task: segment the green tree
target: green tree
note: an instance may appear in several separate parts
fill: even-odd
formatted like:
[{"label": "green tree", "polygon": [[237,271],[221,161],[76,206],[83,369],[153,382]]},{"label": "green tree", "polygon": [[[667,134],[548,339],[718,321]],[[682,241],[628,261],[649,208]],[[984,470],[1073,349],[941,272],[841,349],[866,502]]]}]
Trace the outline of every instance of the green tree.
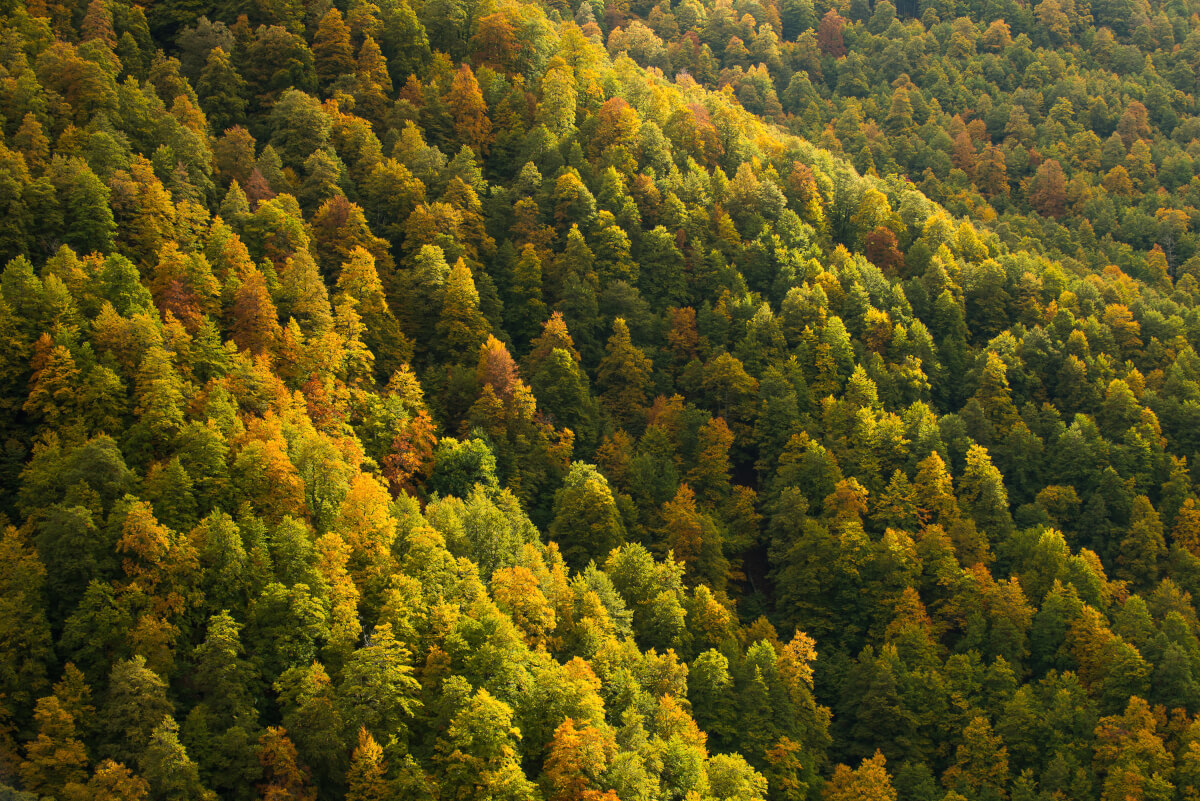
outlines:
[{"label": "green tree", "polygon": [[313,54],[303,39],[283,25],[274,24],[260,26],[245,46],[238,63],[239,70],[256,96],[270,102],[291,88],[300,91],[314,91],[316,87]]},{"label": "green tree", "polygon": [[1166,548],[1160,516],[1146,496],[1140,494],[1134,500],[1127,532],[1119,544],[1117,576],[1129,580],[1137,587],[1149,587],[1155,583],[1159,575],[1159,561],[1165,554]]},{"label": "green tree", "polygon": [[495,698],[485,689],[481,689],[465,701],[463,708],[453,717],[445,734],[437,743],[437,759],[443,770],[442,790],[444,798],[477,801],[526,801],[536,797],[534,786],[525,776],[520,766],[517,744],[521,732],[513,725],[513,708]]},{"label": "green tree", "polygon": [[470,270],[461,259],[450,270],[444,288],[441,314],[436,326],[439,352],[452,361],[462,361],[475,355],[489,333],[489,324],[480,311],[480,297]]},{"label": "green tree", "polygon": [[[103,710],[103,727],[107,737],[107,745],[104,751],[120,762],[139,765],[156,732],[173,711],[173,706],[167,697],[166,684],[161,677],[147,668],[145,656],[137,655],[131,659],[118,662],[112,666],[107,697]],[[174,737],[174,731],[163,731],[166,738]]]},{"label": "green tree", "polygon": [[595,445],[599,410],[589,388],[586,374],[576,360],[564,349],[554,348],[538,367],[531,379],[531,386],[537,398],[539,409],[550,416],[553,422],[562,427],[570,429],[575,434],[576,452],[581,453]]},{"label": "green tree", "polygon": [[196,84],[196,91],[209,124],[214,131],[225,131],[244,122],[247,103],[245,98],[246,82],[233,65],[228,53],[219,46],[209,52],[205,66]]},{"label": "green tree", "polygon": [[150,788],[150,797],[156,801],[209,801],[216,798],[216,794],[202,786],[197,765],[189,757],[178,736],[178,724],[168,715],[154,730],[139,763],[141,771]]},{"label": "green tree", "polygon": [[547,309],[543,295],[543,275],[542,264],[536,247],[528,242],[523,248],[517,261],[513,268],[505,316],[506,325],[521,342],[532,340],[541,329],[547,318]]},{"label": "green tree", "polygon": [[683,256],[676,246],[674,237],[661,225],[644,234],[641,241],[639,261],[643,268],[639,270],[639,288],[655,309],[683,305],[688,296]]},{"label": "green tree", "polygon": [[986,450],[981,446],[973,445],[968,452],[966,468],[959,486],[965,509],[971,515],[979,529],[990,537],[1002,537],[1011,532],[1013,526],[1008,507],[1008,498],[1001,473],[992,464]]},{"label": "green tree", "polygon": [[357,301],[356,310],[362,318],[365,327],[364,342],[376,357],[376,369],[380,377],[389,377],[412,359],[412,344],[405,336],[387,301],[382,282],[376,268],[376,261],[369,251],[359,246],[351,252],[349,260],[343,264],[337,280],[337,289]]},{"label": "green tree", "polygon": [[353,653],[348,660],[337,688],[337,704],[343,720],[353,730],[364,727],[385,741],[403,747],[408,733],[408,721],[420,705],[417,697],[418,683],[413,677],[407,649],[395,639],[390,623],[382,623],[369,636],[366,645]]},{"label": "green tree", "polygon": [[69,159],[58,157],[52,161],[49,171],[50,179],[54,186],[58,206],[62,213],[63,227],[63,241],[78,253],[109,252],[113,249],[116,227],[109,201],[110,191],[86,163],[77,158]]},{"label": "green tree", "polygon": [[270,143],[276,150],[285,165],[299,170],[313,152],[327,146],[333,125],[317,99],[298,89],[293,88],[285,91],[271,110],[272,132]]},{"label": "green tree", "polygon": [[295,732],[295,747],[305,763],[311,767],[321,787],[334,787],[340,783],[345,773],[344,735],[346,730],[338,706],[332,681],[319,661],[309,665],[292,668],[283,674],[275,684],[283,714],[282,721],[287,730]]},{"label": "green tree", "polygon": [[0,590],[0,626],[5,634],[0,640],[0,693],[10,714],[23,718],[31,709],[34,701],[47,687],[47,671],[51,658],[51,633],[45,614],[45,592],[46,570],[35,552],[14,527],[8,527],[0,540]]},{"label": "green tree", "polygon": [[581,567],[591,560],[601,560],[626,541],[625,528],[613,494],[605,477],[593,466],[575,461],[564,481],[563,486],[555,495],[553,520],[548,531],[550,539],[558,544],[568,562]]},{"label": "green tree", "polygon": [[496,459],[490,447],[481,439],[473,438],[460,441],[449,437],[441,440],[434,455],[434,471],[429,483],[429,490],[444,495],[453,495],[466,498],[478,483],[491,491],[498,490],[499,484],[496,474]]},{"label": "green tree", "polygon": [[272,683],[289,668],[308,665],[316,658],[319,645],[329,637],[329,623],[327,606],[314,596],[312,588],[300,583],[288,587],[272,582],[250,606],[247,624],[247,640],[255,644],[253,661],[263,678]]},{"label": "green tree", "polygon": [[254,672],[250,663],[245,660],[240,635],[241,626],[226,611],[210,617],[206,639],[195,651],[196,664],[193,679],[207,709],[228,725],[253,726],[256,715],[254,708]]}]

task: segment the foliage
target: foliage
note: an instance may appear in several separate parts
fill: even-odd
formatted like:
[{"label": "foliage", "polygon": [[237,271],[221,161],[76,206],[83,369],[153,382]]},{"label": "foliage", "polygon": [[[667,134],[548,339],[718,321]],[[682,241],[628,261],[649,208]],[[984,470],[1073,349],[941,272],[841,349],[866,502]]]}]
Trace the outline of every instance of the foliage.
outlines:
[{"label": "foliage", "polygon": [[0,799],[467,799],[619,801],[1185,799],[1200,797],[1200,509],[1195,466],[1200,457],[1200,180],[1200,7],[1183,0],[1045,0],[1035,3],[756,0],[305,3],[45,2],[0,4],[0,553]]}]

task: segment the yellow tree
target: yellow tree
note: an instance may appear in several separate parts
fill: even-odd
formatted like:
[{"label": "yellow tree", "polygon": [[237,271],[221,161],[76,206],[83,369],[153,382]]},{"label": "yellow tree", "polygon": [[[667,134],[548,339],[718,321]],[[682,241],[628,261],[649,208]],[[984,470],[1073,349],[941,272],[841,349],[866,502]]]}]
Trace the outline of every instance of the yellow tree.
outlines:
[{"label": "yellow tree", "polygon": [[20,774],[26,788],[42,796],[53,796],[60,792],[69,784],[83,782],[88,760],[84,745],[77,736],[75,718],[63,705],[58,697],[52,695],[41,699],[37,703],[34,714],[34,725],[38,735],[26,746],[26,759],[20,766]]},{"label": "yellow tree", "polygon": [[357,746],[353,753],[347,779],[346,801],[388,801],[392,796],[386,780],[387,765],[384,759],[383,750],[366,728],[362,727],[359,731]]},{"label": "yellow tree", "polygon": [[320,19],[313,41],[312,48],[317,74],[323,86],[327,91],[340,76],[354,74],[356,65],[350,38],[350,31],[340,11],[336,8],[332,8]]},{"label": "yellow tree", "polygon": [[650,359],[632,343],[631,335],[626,321],[619,317],[614,320],[612,334],[606,346],[606,354],[598,368],[598,385],[601,391],[601,401],[618,425],[629,427],[644,418],[652,366]]},{"label": "yellow tree", "polygon": [[467,144],[479,154],[484,155],[492,139],[492,125],[487,113],[487,105],[475,75],[469,65],[463,64],[455,75],[451,87],[448,100],[455,122],[455,128],[462,143]]},{"label": "yellow tree", "polygon": [[611,790],[604,792],[596,789],[596,783],[616,755],[615,739],[610,729],[602,723],[599,727],[584,722],[578,727],[570,716],[554,732],[545,766],[545,781],[548,801],[617,801],[616,793]]},{"label": "yellow tree", "polygon": [[63,794],[64,801],[146,801],[150,796],[150,785],[139,776],[133,773],[122,763],[106,760],[97,766],[91,778],[85,785],[73,784],[66,787]]},{"label": "yellow tree", "polygon": [[857,769],[851,770],[847,765],[838,765],[823,791],[823,801],[896,801],[897,794],[885,769],[886,759],[880,751],[876,751],[873,757],[864,760]]}]

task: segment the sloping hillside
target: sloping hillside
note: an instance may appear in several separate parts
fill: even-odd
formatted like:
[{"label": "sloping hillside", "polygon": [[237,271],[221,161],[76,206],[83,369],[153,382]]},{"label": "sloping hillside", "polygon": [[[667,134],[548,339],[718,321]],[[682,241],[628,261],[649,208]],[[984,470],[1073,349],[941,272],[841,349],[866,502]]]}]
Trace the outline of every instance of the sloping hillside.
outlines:
[{"label": "sloping hillside", "polygon": [[[887,20],[887,4],[830,10],[797,3],[636,7],[443,0],[210,6],[94,0],[88,6],[0,3],[0,483],[0,798],[549,801],[1190,799],[1200,791],[1200,620],[1200,507],[1193,470],[1200,448],[1200,286],[1190,231],[1195,177],[1157,187],[1126,168],[1121,215],[1151,215],[1173,239],[1084,229],[1098,194],[1085,161],[1065,165],[1062,205],[1045,206],[1053,130],[1013,129],[1012,140],[988,145],[946,77],[979,46],[1013,58],[1028,10],[921,9],[921,19]],[[1104,10],[1068,23],[1067,34],[1145,53],[1144,86],[1171,42],[1193,40],[1200,18],[1171,4],[1151,11],[1157,36],[1105,28]],[[1179,87],[1170,127],[1156,108],[1113,129],[1131,158],[1182,159],[1192,100]],[[930,37],[944,45],[906,89],[843,80],[870,52]],[[981,161],[1021,148],[1038,152],[1031,183],[988,183]],[[950,169],[934,154],[952,118],[963,125]],[[901,128],[871,128],[886,92]],[[1039,58],[1083,47],[1067,40],[1040,42]],[[1010,104],[1021,86],[991,81]],[[817,145],[845,150],[866,175]]]}]

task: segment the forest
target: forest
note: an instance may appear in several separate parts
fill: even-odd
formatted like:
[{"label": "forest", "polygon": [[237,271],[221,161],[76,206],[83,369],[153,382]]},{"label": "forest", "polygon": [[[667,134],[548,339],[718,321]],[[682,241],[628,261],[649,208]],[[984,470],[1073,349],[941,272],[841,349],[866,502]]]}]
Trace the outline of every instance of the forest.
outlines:
[{"label": "forest", "polygon": [[153,0],[0,0],[0,801],[1200,801],[1200,0]]}]

